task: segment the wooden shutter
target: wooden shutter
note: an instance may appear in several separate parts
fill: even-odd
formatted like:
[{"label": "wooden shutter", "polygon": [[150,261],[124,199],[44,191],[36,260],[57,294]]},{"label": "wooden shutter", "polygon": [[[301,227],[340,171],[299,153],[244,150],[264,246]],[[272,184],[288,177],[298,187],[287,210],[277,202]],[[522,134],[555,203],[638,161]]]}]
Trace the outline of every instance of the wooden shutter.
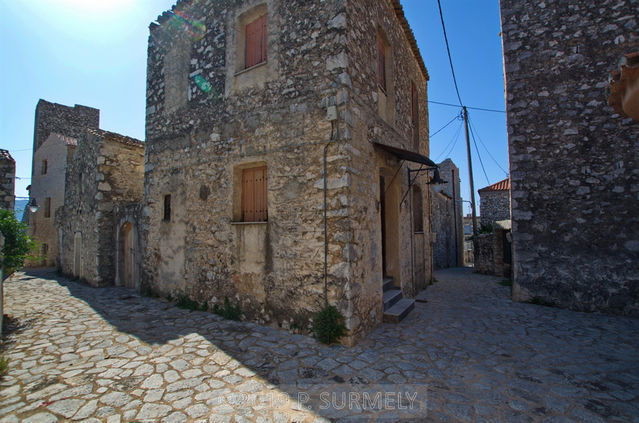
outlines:
[{"label": "wooden shutter", "polygon": [[248,68],[254,66],[265,61],[266,61],[267,39],[267,25],[266,14],[246,25],[245,67]]},{"label": "wooden shutter", "polygon": [[378,83],[380,87],[384,90],[386,90],[386,51],[385,47],[384,42],[380,36],[378,36]]},{"label": "wooden shutter", "polygon": [[267,168],[265,166],[242,170],[242,220],[246,222],[259,222],[268,220],[267,202]]}]

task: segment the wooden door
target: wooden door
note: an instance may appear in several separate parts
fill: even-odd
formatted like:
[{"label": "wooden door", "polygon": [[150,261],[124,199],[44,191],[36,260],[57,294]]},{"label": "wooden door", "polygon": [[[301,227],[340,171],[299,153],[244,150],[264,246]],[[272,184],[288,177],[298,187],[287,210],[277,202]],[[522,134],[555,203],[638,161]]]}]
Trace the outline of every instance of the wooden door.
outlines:
[{"label": "wooden door", "polygon": [[131,288],[135,288],[135,276],[136,248],[135,232],[131,223],[126,222],[123,226],[121,231],[123,239],[123,252],[122,250],[123,263],[122,282],[125,287]]}]

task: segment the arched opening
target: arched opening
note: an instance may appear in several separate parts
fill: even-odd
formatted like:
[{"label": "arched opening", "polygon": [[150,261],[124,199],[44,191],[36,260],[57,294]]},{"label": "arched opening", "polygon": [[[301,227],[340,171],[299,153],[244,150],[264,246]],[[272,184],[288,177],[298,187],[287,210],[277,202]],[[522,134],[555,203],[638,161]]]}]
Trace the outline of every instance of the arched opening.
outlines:
[{"label": "arched opening", "polygon": [[130,288],[136,288],[136,279],[135,275],[136,263],[136,237],[134,227],[130,222],[125,222],[122,226],[120,232],[120,244],[121,248],[120,253],[120,277],[121,285]]}]

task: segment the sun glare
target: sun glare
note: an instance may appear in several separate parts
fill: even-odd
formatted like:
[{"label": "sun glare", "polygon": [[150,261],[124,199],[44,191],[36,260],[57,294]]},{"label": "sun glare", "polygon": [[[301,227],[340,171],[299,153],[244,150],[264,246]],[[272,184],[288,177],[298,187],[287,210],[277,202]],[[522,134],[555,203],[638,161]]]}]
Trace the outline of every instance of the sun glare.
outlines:
[{"label": "sun glare", "polygon": [[136,0],[61,0],[63,5],[74,11],[88,13],[100,13],[109,14],[135,5]]}]

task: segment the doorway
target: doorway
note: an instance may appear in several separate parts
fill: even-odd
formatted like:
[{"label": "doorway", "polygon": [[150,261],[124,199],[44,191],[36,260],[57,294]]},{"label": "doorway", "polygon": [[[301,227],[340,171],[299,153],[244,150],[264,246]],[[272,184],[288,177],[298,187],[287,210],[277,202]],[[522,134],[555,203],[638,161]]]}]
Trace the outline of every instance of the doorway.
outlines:
[{"label": "doorway", "polygon": [[392,175],[397,173],[392,172],[388,169],[382,168],[379,175],[380,199],[381,251],[383,277],[393,277],[395,286],[401,286],[399,230],[399,180]]}]

